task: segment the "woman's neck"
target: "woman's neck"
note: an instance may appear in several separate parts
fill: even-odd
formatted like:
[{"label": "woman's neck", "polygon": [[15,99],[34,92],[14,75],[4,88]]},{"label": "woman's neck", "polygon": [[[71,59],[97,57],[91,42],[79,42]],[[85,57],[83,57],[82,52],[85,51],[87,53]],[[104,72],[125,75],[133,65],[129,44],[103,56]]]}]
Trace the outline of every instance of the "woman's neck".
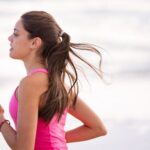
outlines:
[{"label": "woman's neck", "polygon": [[29,56],[27,60],[27,58],[23,60],[24,65],[27,73],[28,74],[33,70],[39,68],[46,68],[46,66],[41,58],[38,57],[34,55],[35,56],[30,57]]},{"label": "woman's neck", "polygon": [[27,74],[31,74],[29,73],[36,69],[42,68],[46,68],[46,66],[42,64],[38,63],[31,63],[33,64],[29,63],[31,64],[26,64],[24,63],[26,70]]}]

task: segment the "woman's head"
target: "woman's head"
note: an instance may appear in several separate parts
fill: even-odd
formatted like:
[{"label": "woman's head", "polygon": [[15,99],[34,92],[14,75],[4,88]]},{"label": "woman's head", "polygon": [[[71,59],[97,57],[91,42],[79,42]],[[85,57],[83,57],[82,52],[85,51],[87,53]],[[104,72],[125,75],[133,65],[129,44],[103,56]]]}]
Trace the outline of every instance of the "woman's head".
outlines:
[{"label": "woman's head", "polygon": [[[21,44],[16,43],[16,44],[22,52],[22,49],[26,49],[26,51],[30,49],[34,49],[34,50],[38,49],[37,52],[38,56],[42,59],[42,63],[47,63],[48,56],[57,55],[53,53],[62,53],[64,54],[63,57],[60,54],[57,58],[60,56],[64,63],[67,56],[68,51],[65,52],[65,53],[61,51],[63,47],[64,48],[67,48],[69,44],[70,40],[70,39],[69,35],[65,33],[63,35],[62,32],[63,32],[53,17],[49,14],[43,11],[31,11],[24,14],[23,14],[17,22],[14,29],[14,34],[9,37],[9,41],[13,44],[13,40],[14,41],[19,39],[20,41],[20,35],[25,37],[28,41],[32,41],[32,47],[30,48],[26,47],[28,45],[27,42],[25,47],[21,42],[18,42]],[[17,36],[19,31],[19,38],[16,38],[16,34]],[[24,43],[23,39],[21,39]],[[15,58],[15,56],[11,56],[13,57]],[[17,56],[16,58],[19,59]],[[20,47],[21,45],[21,49]],[[61,46],[61,50],[60,48]]]}]

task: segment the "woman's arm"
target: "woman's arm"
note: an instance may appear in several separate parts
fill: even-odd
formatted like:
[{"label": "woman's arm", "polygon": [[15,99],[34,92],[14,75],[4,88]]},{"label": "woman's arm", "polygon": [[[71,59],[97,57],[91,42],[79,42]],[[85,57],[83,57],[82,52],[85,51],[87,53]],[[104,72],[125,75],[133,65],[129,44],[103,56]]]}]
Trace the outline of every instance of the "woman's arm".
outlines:
[{"label": "woman's arm", "polygon": [[38,115],[38,110],[40,95],[46,90],[46,86],[43,84],[41,84],[41,77],[39,77],[39,74],[35,74],[35,75],[27,77],[21,81],[21,82],[18,89],[18,109],[17,126],[17,130],[16,132],[7,124],[6,123],[3,125],[1,130],[4,137],[6,141],[11,148],[13,150],[34,150],[36,131],[37,127]]},{"label": "woman's arm", "polygon": [[104,125],[98,116],[79,98],[78,97],[77,102],[75,108],[75,109],[71,107],[70,109],[69,107],[69,113],[76,118],[80,120],[83,124],[82,126],[76,128],[66,132],[66,140],[68,143],[71,142],[76,142],[88,140],[94,138],[108,134],[107,133],[107,132]]},{"label": "woman's arm", "polygon": [[[4,123],[1,127],[1,129],[0,129],[3,136],[8,145],[11,147],[15,142],[16,131],[6,122],[7,123]],[[0,123],[4,120],[6,120],[4,116],[4,110],[0,105]]]}]

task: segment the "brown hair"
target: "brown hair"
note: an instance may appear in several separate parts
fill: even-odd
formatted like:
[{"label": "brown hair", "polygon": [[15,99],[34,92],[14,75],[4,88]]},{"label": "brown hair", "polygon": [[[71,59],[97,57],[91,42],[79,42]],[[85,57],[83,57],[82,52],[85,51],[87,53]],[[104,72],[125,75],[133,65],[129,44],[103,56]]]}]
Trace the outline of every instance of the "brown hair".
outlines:
[{"label": "brown hair", "polygon": [[[62,33],[62,30],[51,15],[43,11],[31,11],[22,15],[21,17],[23,24],[24,27],[27,32],[29,32],[29,38],[39,37],[41,38],[43,43],[42,47],[39,51],[39,53],[42,59],[44,64],[46,64],[48,71],[48,75],[49,83],[47,91],[43,93],[42,98],[46,98],[46,103],[39,111],[39,117],[42,117],[45,121],[49,122],[55,114],[58,114],[58,119],[60,119],[65,109],[69,106],[70,102],[71,102],[73,106],[75,106],[78,94],[78,73],[74,63],[71,58],[71,54],[87,64],[89,66],[98,74],[98,76],[102,77],[101,70],[101,54],[96,48],[89,44],[75,43],[71,43],[70,40],[70,36],[65,32]],[[87,50],[95,53],[98,54],[100,58],[100,62],[99,69],[96,69],[93,65],[86,61],[74,51],[76,50]],[[65,82],[66,74],[69,79],[70,83],[70,88],[68,93],[65,87]],[[68,64],[72,69],[71,71],[67,68]]]}]

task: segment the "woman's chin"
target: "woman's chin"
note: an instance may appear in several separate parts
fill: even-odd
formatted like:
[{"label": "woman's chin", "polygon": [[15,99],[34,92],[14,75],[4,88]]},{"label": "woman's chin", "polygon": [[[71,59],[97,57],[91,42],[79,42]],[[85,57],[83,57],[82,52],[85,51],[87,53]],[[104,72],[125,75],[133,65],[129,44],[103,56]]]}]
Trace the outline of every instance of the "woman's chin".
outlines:
[{"label": "woman's chin", "polygon": [[12,54],[11,50],[10,49],[9,57],[15,59],[17,58]]}]

